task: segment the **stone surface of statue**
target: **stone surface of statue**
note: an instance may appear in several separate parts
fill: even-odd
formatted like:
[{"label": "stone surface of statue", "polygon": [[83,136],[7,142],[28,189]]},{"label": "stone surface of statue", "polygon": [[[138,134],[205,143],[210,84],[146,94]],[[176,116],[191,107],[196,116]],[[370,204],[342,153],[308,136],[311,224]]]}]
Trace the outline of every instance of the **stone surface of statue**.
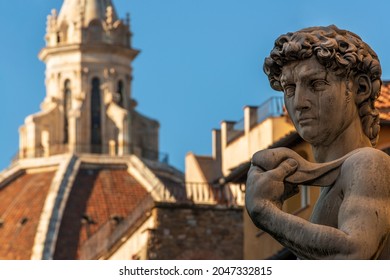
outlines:
[{"label": "stone surface of statue", "polygon": [[[277,39],[269,57],[265,59],[264,68],[273,89],[284,92],[285,105],[289,115],[297,131],[304,140],[311,144],[316,163],[307,162],[296,153],[286,148],[260,151],[253,155],[251,167],[248,174],[246,194],[246,205],[249,215],[256,226],[267,232],[296,255],[300,259],[390,259],[390,156],[374,148],[377,141],[379,130],[379,114],[374,104],[380,93],[381,83],[381,67],[376,53],[355,34],[332,25],[327,27],[313,27],[282,35]],[[309,221],[282,211],[283,201],[297,193],[299,184],[317,186],[321,187],[320,195]]]}]

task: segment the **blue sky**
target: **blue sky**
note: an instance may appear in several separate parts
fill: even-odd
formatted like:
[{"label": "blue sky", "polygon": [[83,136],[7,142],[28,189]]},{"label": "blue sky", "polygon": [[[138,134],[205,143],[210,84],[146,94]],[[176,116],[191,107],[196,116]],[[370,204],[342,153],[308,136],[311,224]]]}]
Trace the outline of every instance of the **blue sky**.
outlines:
[{"label": "blue sky", "polygon": [[[238,120],[242,118],[244,105],[258,105],[271,96],[280,94],[271,89],[262,70],[262,62],[272,48],[273,42],[280,34],[310,26],[335,24],[341,28],[348,29],[360,35],[378,54],[382,64],[384,80],[390,79],[390,42],[389,1],[312,1],[209,0],[113,0],[120,17],[124,19],[126,12],[130,12],[133,37],[133,47],[142,50],[134,63],[133,97],[138,101],[138,111],[160,121],[160,150],[169,154],[171,164],[184,171],[184,155],[190,151],[202,155],[211,154],[211,129],[220,127],[221,120]],[[59,10],[63,0],[14,0],[0,2],[1,17],[0,72],[1,95],[0,110],[0,170],[6,167],[18,150],[18,129],[27,115],[37,112],[45,94],[44,77],[45,65],[36,58],[39,50],[44,47],[44,39],[46,19],[52,8]]]}]

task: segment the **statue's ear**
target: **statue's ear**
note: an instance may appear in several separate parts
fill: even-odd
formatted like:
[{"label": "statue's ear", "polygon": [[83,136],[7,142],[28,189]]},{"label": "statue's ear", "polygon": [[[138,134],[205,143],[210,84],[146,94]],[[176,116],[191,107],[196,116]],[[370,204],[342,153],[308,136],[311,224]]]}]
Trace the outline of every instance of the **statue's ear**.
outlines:
[{"label": "statue's ear", "polygon": [[366,100],[370,97],[372,89],[372,86],[371,81],[367,75],[364,74],[360,74],[355,77],[355,81],[356,91],[355,100],[356,104],[359,104]]}]

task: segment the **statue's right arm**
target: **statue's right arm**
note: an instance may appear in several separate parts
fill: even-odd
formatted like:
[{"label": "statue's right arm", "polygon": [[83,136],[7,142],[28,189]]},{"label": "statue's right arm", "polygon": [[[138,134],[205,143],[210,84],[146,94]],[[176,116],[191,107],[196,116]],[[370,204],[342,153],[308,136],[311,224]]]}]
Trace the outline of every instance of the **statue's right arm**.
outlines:
[{"label": "statue's right arm", "polygon": [[313,224],[304,219],[285,212],[281,210],[284,198],[284,178],[293,172],[294,168],[286,162],[283,162],[275,169],[265,172],[256,166],[252,166],[249,171],[246,188],[246,207],[249,215],[256,226],[271,235],[283,245],[288,248],[301,259],[326,259],[337,254],[338,245],[330,242],[329,237],[332,236],[335,240],[343,235],[337,229],[330,227]]},{"label": "statue's right arm", "polygon": [[[316,224],[296,216],[283,212],[281,209],[285,195],[283,179],[295,171],[293,166],[285,161],[275,169],[265,172],[253,165],[248,174],[246,193],[246,205],[249,215],[256,226],[268,233],[302,259],[369,259],[377,256],[384,238],[388,235],[390,226],[389,217],[389,187],[390,173],[388,159],[361,154],[353,157],[346,165],[342,173],[350,175],[341,177],[345,184],[344,193],[344,199],[338,217],[339,228]],[[372,172],[371,176],[367,175],[367,170],[363,173],[368,163],[375,168],[377,173]],[[358,174],[364,174],[356,181]],[[361,199],[369,198],[365,201]],[[381,176],[377,174],[386,174]]]}]

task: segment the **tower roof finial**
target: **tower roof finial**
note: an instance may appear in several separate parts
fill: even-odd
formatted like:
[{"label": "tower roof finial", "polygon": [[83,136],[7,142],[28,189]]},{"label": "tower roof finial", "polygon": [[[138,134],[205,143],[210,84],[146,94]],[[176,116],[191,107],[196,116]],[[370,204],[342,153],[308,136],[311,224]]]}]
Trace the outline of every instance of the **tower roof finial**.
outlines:
[{"label": "tower roof finial", "polygon": [[110,0],[65,0],[59,14],[58,19],[59,24],[64,21],[70,22],[74,22],[80,19],[80,14],[82,15],[83,21],[82,26],[87,26],[91,21],[95,19],[102,20],[106,20],[107,7],[112,7],[112,20],[115,21],[119,18],[118,17],[112,1]]}]

